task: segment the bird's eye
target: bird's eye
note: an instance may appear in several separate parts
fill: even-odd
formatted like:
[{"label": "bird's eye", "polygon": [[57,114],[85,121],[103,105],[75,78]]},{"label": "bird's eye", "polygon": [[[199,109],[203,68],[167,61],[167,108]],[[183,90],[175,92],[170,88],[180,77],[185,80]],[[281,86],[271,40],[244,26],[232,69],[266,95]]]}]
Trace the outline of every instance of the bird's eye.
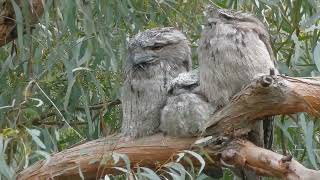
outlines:
[{"label": "bird's eye", "polygon": [[226,19],[227,20],[231,20],[235,18],[231,15],[227,13],[220,13],[219,16]]},{"label": "bird's eye", "polygon": [[159,50],[163,48],[165,46],[163,45],[156,45],[149,48],[152,50]]}]

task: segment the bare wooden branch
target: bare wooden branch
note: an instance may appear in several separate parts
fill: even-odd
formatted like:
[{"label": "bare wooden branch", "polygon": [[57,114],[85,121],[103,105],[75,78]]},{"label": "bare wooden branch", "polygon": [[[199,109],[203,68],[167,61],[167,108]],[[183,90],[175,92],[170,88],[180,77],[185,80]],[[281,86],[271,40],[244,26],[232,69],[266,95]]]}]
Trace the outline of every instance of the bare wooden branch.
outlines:
[{"label": "bare wooden branch", "polygon": [[[126,154],[131,161],[132,167],[142,166],[154,169],[159,169],[164,164],[174,159],[174,155],[181,150],[189,149],[196,138],[174,138],[166,137],[161,134],[156,135],[128,142],[121,142],[120,137],[110,137],[88,142],[56,154],[52,155],[51,159],[38,162],[25,170],[19,173],[18,180],[27,179],[48,179],[52,178],[57,179],[80,179],[80,170],[86,179],[95,179],[98,177],[102,177],[106,174],[116,174],[121,173],[112,167],[116,166],[124,167],[125,163],[122,161],[114,165],[111,157],[113,153],[117,153]],[[306,168],[298,162],[291,158],[256,146],[249,142],[244,140],[235,140],[223,148],[216,149],[217,145],[207,147],[210,156],[221,152],[221,160],[225,165],[232,166],[240,166],[254,170],[259,175],[276,177],[291,180],[297,180],[320,179],[320,172]]]},{"label": "bare wooden branch", "polygon": [[249,126],[253,120],[266,116],[285,114],[291,114],[299,112],[307,112],[318,116],[320,108],[320,79],[312,78],[294,78],[280,75],[276,76],[270,76],[268,75],[259,77],[237,94],[230,103],[214,114],[205,127],[206,133],[210,135],[217,134],[232,134],[235,136],[245,134],[250,130]]},{"label": "bare wooden branch", "polygon": [[[317,116],[320,109],[320,82],[318,79],[302,78],[294,78],[282,76],[261,76],[235,96],[229,104],[213,115],[212,121],[208,124],[206,134],[212,134],[216,137],[227,136],[232,139],[223,145],[214,143],[204,146],[209,155],[214,155],[221,154],[223,164],[228,164],[232,166],[240,166],[252,169],[260,175],[265,176],[272,176],[287,179],[320,179],[320,172],[308,169],[289,157],[280,155],[274,152],[257,147],[245,140],[239,140],[238,136],[242,137],[248,130],[248,124],[255,119],[268,115],[287,114],[299,112],[308,112]],[[79,179],[79,168],[87,180],[94,178],[110,173],[115,173],[111,161],[104,165],[100,164],[102,160],[109,156],[114,152],[118,153],[127,154],[133,166],[144,166],[155,169],[171,159],[173,155],[179,151],[189,148],[195,140],[195,138],[175,138],[165,137],[161,135],[154,135],[156,136],[147,137],[128,142],[121,142],[121,138],[117,137],[109,137],[89,142],[52,155],[49,161],[40,161],[28,168],[18,174],[18,179],[46,179],[52,177],[57,177],[54,179]],[[116,166],[124,166],[123,162],[119,162]]]},{"label": "bare wooden branch", "polygon": [[[19,23],[25,23],[23,22],[17,22],[15,17],[15,12],[10,0],[5,0],[0,2],[0,47],[8,43],[16,38],[17,38],[16,24]],[[28,25],[32,25],[37,23],[42,15],[44,10],[43,11],[43,7],[42,0],[31,0],[29,5],[30,13],[30,19],[28,19]],[[21,8],[24,0],[18,0],[20,1],[15,1]]]},{"label": "bare wooden branch", "polygon": [[232,142],[229,146],[229,148],[223,151],[221,157],[224,162],[230,166],[239,166],[251,169],[255,171],[258,175],[267,176],[277,177],[282,179],[291,180],[311,180],[320,179],[320,171],[317,171],[306,168],[290,156],[284,156],[269,150],[258,147],[248,141],[241,140],[237,140]]},{"label": "bare wooden branch", "polygon": [[[189,149],[190,145],[196,139],[194,138],[182,139],[165,137],[160,134],[151,136],[133,141],[124,142],[118,137],[109,137],[91,141],[52,155],[51,159],[47,161],[45,160],[37,162],[37,163],[21,172],[19,174],[17,179],[23,180],[24,179],[49,179],[47,178],[62,179],[68,177],[68,179],[79,179],[79,172],[80,170],[87,179],[95,179],[106,174],[114,173],[117,171],[111,167],[118,166],[125,166],[124,162],[122,161],[112,166],[112,153],[126,154],[129,158],[133,167],[139,166],[143,166],[155,169],[167,162],[169,162],[174,155],[180,150]],[[104,161],[109,158],[105,165],[102,165],[102,161]]]}]

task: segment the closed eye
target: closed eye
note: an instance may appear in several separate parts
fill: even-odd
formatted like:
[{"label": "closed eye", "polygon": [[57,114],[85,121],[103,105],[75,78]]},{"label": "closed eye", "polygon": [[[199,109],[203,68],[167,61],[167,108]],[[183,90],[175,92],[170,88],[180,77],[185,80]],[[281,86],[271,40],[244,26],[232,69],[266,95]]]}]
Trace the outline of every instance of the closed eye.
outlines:
[{"label": "closed eye", "polygon": [[219,17],[225,18],[227,20],[231,20],[235,18],[233,16],[228,14],[229,13],[221,13],[220,12]]},{"label": "closed eye", "polygon": [[157,45],[159,46],[153,46],[149,48],[152,50],[159,50],[163,48],[165,46],[161,45]]},{"label": "closed eye", "polygon": [[161,44],[155,44],[154,46],[148,47],[152,50],[158,50],[162,49],[165,45]]}]

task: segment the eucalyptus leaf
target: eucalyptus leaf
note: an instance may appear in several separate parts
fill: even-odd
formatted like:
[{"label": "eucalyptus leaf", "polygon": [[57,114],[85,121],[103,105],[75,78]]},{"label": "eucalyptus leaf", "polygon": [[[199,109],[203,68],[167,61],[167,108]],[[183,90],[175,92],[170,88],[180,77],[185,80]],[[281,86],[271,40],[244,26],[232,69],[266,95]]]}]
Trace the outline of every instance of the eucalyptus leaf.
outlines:
[{"label": "eucalyptus leaf", "polygon": [[314,126],[314,122],[311,120],[307,121],[304,114],[302,112],[299,116],[299,123],[303,131],[304,135],[304,139],[306,146],[307,151],[309,159],[314,168],[318,169],[317,163],[316,161],[316,157],[314,152],[313,139],[313,135],[314,131],[313,130]]},{"label": "eucalyptus leaf", "polygon": [[[320,8],[317,0],[297,1],[263,0],[224,0],[220,1],[202,0],[197,1],[185,0],[127,0],[119,1],[97,0],[80,0],[72,1],[50,0],[42,1],[44,5],[44,15],[38,14],[39,19],[30,19],[32,15],[28,13],[28,9],[34,7],[27,1],[9,0],[13,21],[8,21],[14,26],[7,31],[18,38],[0,48],[0,140],[0,154],[5,158],[0,165],[0,179],[15,179],[15,173],[32,164],[40,157],[45,159],[48,153],[67,149],[85,139],[93,139],[120,131],[122,114],[120,106],[109,107],[104,106],[100,109],[92,109],[120,97],[119,92],[123,82],[123,63],[126,59],[128,54],[128,40],[137,33],[150,28],[171,26],[181,30],[187,37],[190,43],[194,68],[198,66],[197,50],[198,42],[204,23],[204,8],[209,4],[228,9],[239,10],[255,14],[265,25],[270,35],[270,39],[279,72],[291,76],[319,76],[320,59],[319,36],[320,32],[319,19]],[[288,118],[281,122],[276,122],[277,130],[275,134],[274,150],[278,151],[281,145],[280,134],[284,134],[288,141],[285,148],[306,167],[315,169],[319,162],[319,125],[318,121],[310,122],[310,117],[305,115],[305,120],[299,120],[299,127],[295,127]],[[114,161],[125,163],[125,167],[118,167],[119,172],[127,176],[123,178],[148,179],[139,173],[146,174],[152,178],[170,179],[175,178],[190,178],[189,174],[198,179],[208,178],[201,172],[205,162],[185,151],[178,153],[176,162],[187,164],[188,172],[184,172],[180,165],[168,163],[168,167],[163,167],[156,174],[148,173],[145,169],[137,168],[138,173],[133,174],[128,157],[115,154],[108,154],[90,162],[102,165]],[[33,79],[41,88],[32,88],[32,95],[25,104],[24,92],[28,82]],[[233,179],[230,171],[225,169],[223,180]],[[199,159],[200,165],[200,173],[195,169],[193,159]],[[29,23],[36,20],[40,21],[32,26],[31,32]],[[81,150],[80,155],[91,154],[85,150]],[[42,121],[33,121],[38,118]],[[79,166],[80,177],[82,172]],[[203,156],[208,158],[205,152]]]},{"label": "eucalyptus leaf", "polygon": [[24,29],[24,21],[22,13],[20,8],[17,3],[13,0],[10,0],[12,5],[14,9],[16,21],[16,25],[18,38],[18,45],[21,50],[21,60],[26,60],[25,54],[24,51],[23,33]]},{"label": "eucalyptus leaf", "polygon": [[159,176],[152,170],[148,168],[144,167],[141,167],[142,171],[143,170],[140,174],[145,177],[146,177],[151,180],[161,180]]},{"label": "eucalyptus leaf", "polygon": [[40,155],[44,157],[45,159],[45,165],[49,163],[51,159],[51,157],[49,153],[44,151],[38,150],[36,151],[35,152],[35,153]]},{"label": "eucalyptus leaf", "polygon": [[46,149],[46,147],[40,139],[39,137],[40,135],[40,131],[36,129],[32,129],[26,128],[27,131],[31,136],[33,140],[37,145],[43,149]]},{"label": "eucalyptus leaf", "polygon": [[313,59],[315,63],[318,70],[319,72],[320,70],[320,43],[318,42],[315,47],[313,51]]},{"label": "eucalyptus leaf", "polygon": [[200,163],[201,164],[198,174],[199,176],[203,170],[205,166],[205,161],[202,157],[202,156],[195,152],[187,150],[182,151],[185,152],[191,155],[197,159]]}]

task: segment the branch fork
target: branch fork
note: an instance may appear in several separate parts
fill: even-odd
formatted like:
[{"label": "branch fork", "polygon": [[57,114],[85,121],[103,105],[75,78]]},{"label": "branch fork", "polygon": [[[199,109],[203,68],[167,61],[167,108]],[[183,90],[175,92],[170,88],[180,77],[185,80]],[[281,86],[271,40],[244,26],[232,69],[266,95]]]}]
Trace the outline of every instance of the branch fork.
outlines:
[{"label": "branch fork", "polygon": [[[92,160],[112,152],[127,154],[133,165],[139,163],[139,166],[146,166],[150,168],[157,168],[154,162],[162,164],[166,163],[172,156],[182,150],[198,146],[207,151],[211,158],[221,162],[215,162],[207,161],[207,166],[213,163],[232,167],[237,166],[244,167],[253,171],[262,176],[269,176],[292,180],[307,179],[320,179],[320,172],[306,168],[290,156],[284,156],[274,152],[256,146],[244,138],[250,128],[243,125],[249,123],[260,117],[282,114],[290,114],[300,112],[306,112],[317,115],[320,108],[320,79],[314,78],[295,78],[279,75],[274,75],[270,74],[259,77],[253,81],[234,97],[230,103],[214,114],[207,125],[203,134],[208,137],[196,140],[196,138],[177,138],[165,136],[159,134],[130,141],[131,142],[119,142],[119,137],[108,137],[89,142],[55,154],[53,154],[49,162],[40,161],[19,173],[18,179],[47,179],[51,177],[55,177],[55,179],[75,179],[79,178],[79,168],[73,167],[81,167],[82,172],[86,178],[93,178],[99,175],[114,173],[113,166],[122,166],[125,164],[106,164],[103,168],[104,170],[102,174],[98,170],[102,168],[99,163],[89,164]],[[84,150],[89,153],[84,156],[79,156]]]}]

